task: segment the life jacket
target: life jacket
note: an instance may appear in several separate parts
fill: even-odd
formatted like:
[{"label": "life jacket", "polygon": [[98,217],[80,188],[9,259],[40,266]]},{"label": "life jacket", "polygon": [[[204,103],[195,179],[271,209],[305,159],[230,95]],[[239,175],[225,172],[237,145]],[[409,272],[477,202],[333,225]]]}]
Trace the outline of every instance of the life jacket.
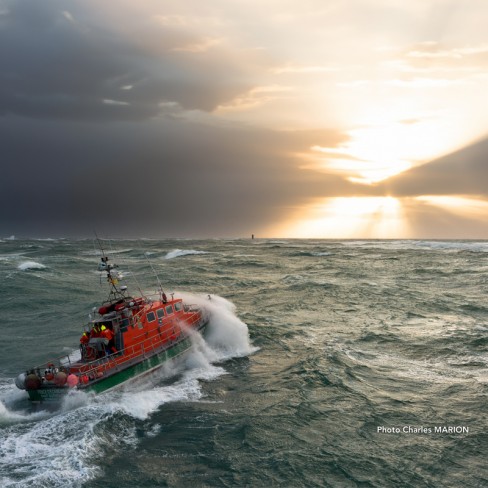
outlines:
[{"label": "life jacket", "polygon": [[114,335],[114,333],[109,329],[107,328],[101,332],[101,337],[103,337],[109,340],[110,341],[113,339]]},{"label": "life jacket", "polygon": [[98,329],[98,328],[93,327],[90,333],[90,338],[92,338],[101,337],[101,333]]}]

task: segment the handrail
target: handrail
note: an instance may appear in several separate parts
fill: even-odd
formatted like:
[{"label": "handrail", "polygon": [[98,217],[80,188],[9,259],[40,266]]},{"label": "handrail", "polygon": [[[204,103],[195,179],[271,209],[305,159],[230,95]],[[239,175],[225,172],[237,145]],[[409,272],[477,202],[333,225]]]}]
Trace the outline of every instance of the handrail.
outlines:
[{"label": "handrail", "polygon": [[[122,357],[111,355],[107,356],[95,360],[86,364],[87,369],[84,369],[81,374],[89,376],[95,373],[98,374],[100,372],[100,367],[102,366],[101,370],[104,371],[123,365],[137,357],[141,356],[145,357],[146,350],[144,346],[144,343],[150,340],[150,345],[153,352],[155,348],[155,335],[153,337],[145,339],[126,348],[118,352],[124,352],[122,360],[118,361],[117,359]],[[169,345],[173,345],[186,339],[188,336],[181,338],[181,335],[174,340],[170,340],[169,342],[164,342],[162,338],[156,342],[161,350],[168,349],[168,347],[164,348],[163,346],[167,344]],[[197,321],[192,319],[188,326],[192,325]],[[111,362],[115,362],[115,366],[107,367]],[[132,352],[128,353],[129,349]]]},{"label": "handrail", "polygon": [[[146,337],[146,331],[134,337],[134,341],[143,337],[143,339],[117,352],[122,354],[115,356],[121,361],[116,361],[117,365],[122,365],[140,355],[139,351],[146,341],[150,341],[154,351],[154,339],[160,337],[156,342],[161,347],[166,344],[173,344],[180,341],[179,337],[174,340],[169,339],[173,332],[173,328],[183,322],[190,327],[200,320],[200,314],[204,316],[201,310],[192,310],[191,315],[183,320],[176,315],[172,321],[165,324],[160,331],[158,322],[158,329],[152,329],[156,333],[150,337]],[[97,370],[103,362],[105,366],[108,362],[116,360],[113,354],[86,363],[82,363],[83,359],[76,361],[70,357],[75,353],[63,355],[55,359],[47,361],[41,365],[33,367],[29,371],[37,371],[48,368],[51,364],[68,369],[68,371],[73,364],[80,363],[89,368],[83,368],[83,374]],[[142,314],[146,308],[145,305],[137,314]]]}]

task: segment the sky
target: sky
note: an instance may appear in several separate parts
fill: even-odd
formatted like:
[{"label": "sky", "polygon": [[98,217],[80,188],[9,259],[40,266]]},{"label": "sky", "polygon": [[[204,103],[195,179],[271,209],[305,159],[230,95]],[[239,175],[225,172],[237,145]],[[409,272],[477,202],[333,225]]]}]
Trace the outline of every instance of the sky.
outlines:
[{"label": "sky", "polygon": [[0,238],[12,235],[36,237],[93,236],[94,231],[106,237],[250,237],[315,238],[488,239],[488,37],[486,30],[487,0],[205,0],[103,0],[0,0]]}]

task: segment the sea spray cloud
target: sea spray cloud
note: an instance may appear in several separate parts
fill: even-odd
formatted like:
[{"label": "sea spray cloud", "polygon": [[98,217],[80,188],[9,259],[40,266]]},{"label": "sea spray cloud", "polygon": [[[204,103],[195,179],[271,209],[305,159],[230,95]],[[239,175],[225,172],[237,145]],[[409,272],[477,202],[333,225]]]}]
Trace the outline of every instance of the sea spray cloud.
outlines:
[{"label": "sea spray cloud", "polygon": [[233,357],[239,357],[248,355],[256,352],[259,348],[252,346],[247,325],[239,319],[235,313],[235,306],[229,301],[222,297],[215,295],[196,295],[177,292],[177,296],[182,297],[189,303],[194,303],[206,309],[210,315],[210,321],[205,334],[205,341],[212,349],[218,352],[218,359],[223,360]]}]

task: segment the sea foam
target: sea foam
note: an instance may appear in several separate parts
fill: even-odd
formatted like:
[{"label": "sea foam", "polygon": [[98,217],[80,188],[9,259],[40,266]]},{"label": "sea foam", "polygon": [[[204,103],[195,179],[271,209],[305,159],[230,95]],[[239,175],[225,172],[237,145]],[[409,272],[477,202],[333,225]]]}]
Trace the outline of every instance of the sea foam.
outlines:
[{"label": "sea foam", "polygon": [[165,259],[172,259],[188,255],[194,255],[207,254],[209,253],[205,251],[191,250],[184,250],[176,249],[174,250],[169,252],[165,255]]},{"label": "sea foam", "polygon": [[210,321],[205,333],[205,343],[216,353],[214,361],[222,361],[234,357],[242,357],[256,352],[259,348],[254,347],[251,343],[247,325],[237,317],[235,305],[231,302],[222,297],[215,295],[199,295],[177,292],[176,295],[183,298],[186,302],[195,304],[207,310],[210,316]]},{"label": "sea foam", "polygon": [[[105,434],[105,422],[114,416],[124,415],[137,420],[146,420],[164,404],[185,401],[199,401],[204,395],[200,380],[211,381],[227,373],[225,367],[213,364],[232,357],[247,355],[257,350],[250,342],[247,325],[236,316],[234,304],[221,297],[212,295],[210,300],[206,296],[185,294],[186,302],[204,307],[211,317],[204,337],[194,330],[191,335],[192,348],[186,355],[167,364],[150,374],[125,384],[119,389],[112,390],[96,396],[77,391],[67,396],[60,409],[55,412],[40,411],[29,413],[11,411],[5,403],[0,402],[0,421],[4,426],[0,443],[0,457],[8,468],[5,472],[0,464],[0,480],[3,487],[51,486],[55,487],[80,486],[99,474],[99,468],[94,461],[101,456],[109,444],[115,443],[133,450],[140,442],[133,422],[122,424],[116,433],[112,432],[108,438]],[[16,480],[5,475],[14,471],[18,474]],[[172,384],[163,384],[170,378],[178,378]]]},{"label": "sea foam", "polygon": [[36,269],[37,270],[41,270],[46,268],[46,266],[45,266],[40,263],[33,261],[25,261],[18,265],[18,269],[22,271],[27,271]]}]

